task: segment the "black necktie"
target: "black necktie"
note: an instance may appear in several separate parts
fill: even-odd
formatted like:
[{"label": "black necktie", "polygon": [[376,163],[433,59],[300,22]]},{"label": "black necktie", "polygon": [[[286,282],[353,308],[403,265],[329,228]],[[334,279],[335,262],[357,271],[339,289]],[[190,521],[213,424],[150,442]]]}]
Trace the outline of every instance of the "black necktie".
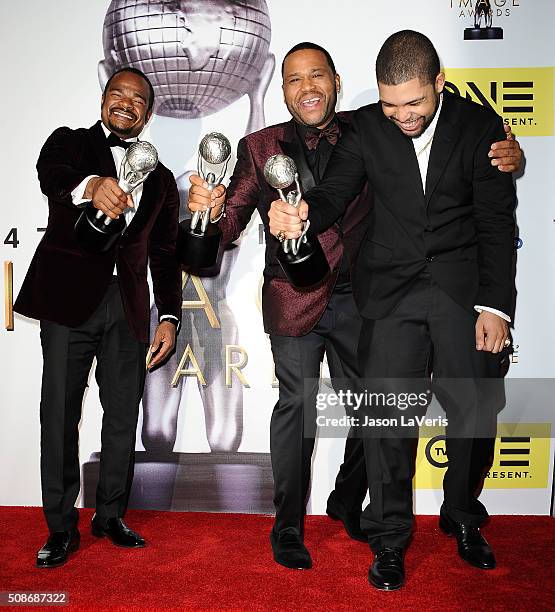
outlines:
[{"label": "black necktie", "polygon": [[114,133],[110,133],[107,138],[107,143],[110,148],[118,146],[127,149],[132,145],[132,141],[125,141],[121,139],[116,135]]}]

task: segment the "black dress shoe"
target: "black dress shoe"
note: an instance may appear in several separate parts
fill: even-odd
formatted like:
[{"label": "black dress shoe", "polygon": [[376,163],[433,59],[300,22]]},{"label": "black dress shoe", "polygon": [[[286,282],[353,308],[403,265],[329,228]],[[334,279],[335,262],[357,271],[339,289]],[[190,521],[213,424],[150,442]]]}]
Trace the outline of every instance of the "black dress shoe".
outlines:
[{"label": "black dress shoe", "polygon": [[69,531],[57,532],[51,533],[46,543],[37,553],[36,566],[40,568],[52,568],[62,565],[67,561],[69,554],[78,550],[80,542],[80,534],[77,527]]},{"label": "black dress shoe", "polygon": [[368,538],[361,529],[360,524],[361,511],[354,511],[348,512],[341,503],[337,501],[333,491],[328,498],[326,511],[327,515],[334,520],[341,521],[349,537],[355,540],[368,543]]},{"label": "black dress shoe", "polygon": [[272,530],[270,537],[273,552],[274,560],[278,563],[290,569],[310,569],[312,566],[312,561],[309,553],[299,536],[288,533],[277,534]]},{"label": "black dress shoe", "polygon": [[371,585],[379,589],[389,591],[398,589],[403,586],[405,577],[404,568],[404,552],[402,548],[394,547],[384,547],[377,552],[373,562],[369,570],[368,579]]},{"label": "black dress shoe", "polygon": [[137,533],[127,527],[121,518],[110,518],[103,520],[94,514],[91,524],[91,529],[92,533],[95,537],[102,538],[106,536],[117,546],[129,548],[137,548],[145,546],[145,540]]},{"label": "black dress shoe", "polygon": [[439,525],[442,531],[447,535],[456,537],[460,557],[472,566],[482,569],[493,569],[497,566],[494,554],[488,543],[482,535],[478,527],[467,525],[453,521],[444,515],[440,515]]}]

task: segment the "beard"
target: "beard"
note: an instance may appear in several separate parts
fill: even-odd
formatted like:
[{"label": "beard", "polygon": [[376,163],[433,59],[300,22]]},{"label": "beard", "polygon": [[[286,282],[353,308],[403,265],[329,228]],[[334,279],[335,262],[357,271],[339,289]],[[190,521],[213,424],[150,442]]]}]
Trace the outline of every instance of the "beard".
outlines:
[{"label": "beard", "polygon": [[423,123],[422,128],[417,134],[407,135],[410,139],[415,139],[419,137],[423,134],[433,121],[436,115],[439,108],[440,94],[435,94],[435,107],[433,113],[425,119]]},{"label": "beard", "polygon": [[127,128],[123,128],[114,124],[109,116],[108,119],[108,127],[111,131],[115,133],[121,137],[123,136],[127,136],[131,135],[135,128],[135,125],[130,126]]},{"label": "beard", "polygon": [[335,114],[335,109],[337,101],[337,92],[327,100],[326,106],[321,117],[308,121],[304,119],[300,112],[292,105],[285,103],[291,115],[298,123],[307,127],[311,127],[315,128],[328,123],[332,119]]}]

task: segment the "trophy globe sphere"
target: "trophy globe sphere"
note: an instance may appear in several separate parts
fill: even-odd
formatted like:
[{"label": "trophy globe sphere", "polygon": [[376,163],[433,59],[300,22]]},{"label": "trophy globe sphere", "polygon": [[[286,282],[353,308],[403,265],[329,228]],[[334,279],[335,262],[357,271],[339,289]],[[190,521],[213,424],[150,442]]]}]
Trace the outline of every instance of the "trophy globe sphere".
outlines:
[{"label": "trophy globe sphere", "polygon": [[273,187],[277,189],[283,189],[290,186],[294,182],[297,169],[294,160],[288,156],[281,154],[270,156],[266,162],[264,168],[264,176],[267,182]]},{"label": "trophy globe sphere", "polygon": [[152,83],[155,93],[155,113],[164,116],[190,119],[210,115],[225,108],[253,89],[268,54],[271,35],[270,18],[265,0],[112,0],[106,13],[103,38],[105,61],[112,72],[126,66],[132,66],[144,72]]}]

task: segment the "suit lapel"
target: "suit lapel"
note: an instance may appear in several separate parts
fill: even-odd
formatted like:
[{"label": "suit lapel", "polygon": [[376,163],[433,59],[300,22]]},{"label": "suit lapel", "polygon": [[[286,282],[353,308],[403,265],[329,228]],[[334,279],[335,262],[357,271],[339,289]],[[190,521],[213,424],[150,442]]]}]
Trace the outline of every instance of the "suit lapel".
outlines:
[{"label": "suit lapel", "polygon": [[427,206],[443,173],[450,158],[454,147],[458,139],[459,131],[459,127],[451,103],[451,99],[449,93],[444,93],[441,113],[436,127],[429,158],[426,180],[425,200]]},{"label": "suit lapel", "polygon": [[424,193],[420,171],[415,151],[411,139],[403,135],[400,129],[384,116],[382,114],[384,132],[386,137],[384,141],[390,149],[389,154],[390,158],[400,170],[401,174],[406,175],[413,188],[420,202],[424,204]]},{"label": "suit lapel", "polygon": [[101,121],[99,121],[89,129],[89,131],[92,147],[99,163],[101,176],[109,176],[117,178],[118,170],[115,166],[112,154],[106,142],[106,137],[101,126]]},{"label": "suit lapel", "polygon": [[159,191],[159,174],[155,169],[147,178],[143,184],[143,190],[138,208],[127,228],[125,233],[135,233],[141,229],[149,216],[155,201],[156,195]]},{"label": "suit lapel", "polygon": [[316,185],[315,179],[308,165],[303,149],[302,144],[299,139],[292,119],[286,126],[285,130],[284,139],[278,142],[285,155],[287,155],[295,161],[303,193],[307,191]]}]

